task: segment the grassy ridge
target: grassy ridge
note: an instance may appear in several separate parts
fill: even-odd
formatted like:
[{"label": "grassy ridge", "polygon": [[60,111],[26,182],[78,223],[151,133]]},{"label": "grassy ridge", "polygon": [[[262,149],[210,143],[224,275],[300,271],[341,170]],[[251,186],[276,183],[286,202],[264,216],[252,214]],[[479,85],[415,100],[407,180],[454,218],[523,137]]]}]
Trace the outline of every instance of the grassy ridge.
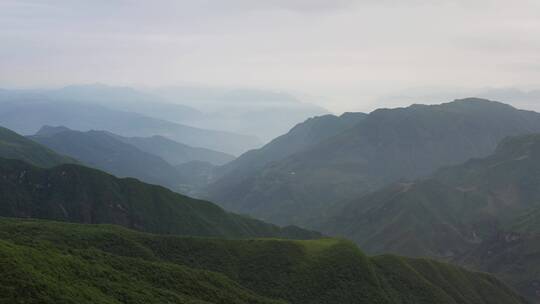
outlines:
[{"label": "grassy ridge", "polygon": [[348,241],[329,239],[305,241],[268,239],[232,240],[162,236],[141,233],[110,225],[84,225],[32,220],[0,219],[0,292],[0,302],[49,303],[385,303],[451,303],[470,304],[525,303],[521,298],[491,276],[467,271],[455,266],[422,259],[410,259],[392,256],[367,257]]},{"label": "grassy ridge", "polygon": [[214,236],[234,238],[253,237],[310,238],[321,236],[320,234],[293,227],[282,228],[253,219],[227,212],[212,203],[187,197],[158,186],[146,184],[130,178],[120,179],[100,171],[76,165],[63,165],[48,169],[38,168],[20,161],[0,159],[0,216],[37,218],[82,223],[105,223],[122,225],[129,228],[156,233],[202,236]]},{"label": "grassy ridge", "polygon": [[60,155],[47,148],[28,139],[6,128],[0,127],[0,157],[8,159],[18,159],[37,166],[44,167],[50,167],[65,163],[75,163],[75,160],[65,156]]}]

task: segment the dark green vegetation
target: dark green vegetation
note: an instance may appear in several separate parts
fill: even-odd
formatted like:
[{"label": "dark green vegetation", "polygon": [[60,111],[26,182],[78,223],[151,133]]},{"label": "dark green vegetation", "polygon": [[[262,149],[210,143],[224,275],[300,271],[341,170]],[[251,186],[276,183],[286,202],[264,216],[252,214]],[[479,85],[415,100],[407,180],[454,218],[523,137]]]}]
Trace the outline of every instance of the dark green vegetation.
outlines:
[{"label": "dark green vegetation", "polygon": [[180,173],[177,169],[158,156],[145,152],[121,140],[116,136],[103,131],[91,131],[83,132],[70,130],[63,127],[46,127],[41,128],[37,134],[29,138],[61,154],[70,156],[80,161],[85,165],[99,169],[120,177],[133,177],[148,183],[161,185],[173,190],[179,190],[184,181]]},{"label": "dark green vegetation", "polygon": [[317,233],[307,231],[292,226],[283,228],[238,215],[229,213],[212,203],[193,199],[168,190],[159,186],[149,185],[131,178],[121,179],[97,170],[75,165],[62,165],[48,169],[38,168],[17,160],[0,159],[0,216],[17,217],[26,217],[85,223],[105,223],[116,224],[143,231],[168,234],[229,237],[234,238],[255,237],[311,238],[321,236]]},{"label": "dark green vegetation", "polygon": [[444,258],[469,265],[481,270],[495,273],[528,296],[534,296],[537,301],[540,290],[538,270],[540,251],[537,241],[540,237],[540,134],[511,137],[504,139],[490,157],[470,160],[461,165],[441,169],[428,178],[409,183],[405,182],[394,185],[352,201],[324,223],[315,226],[324,232],[349,237],[370,253],[390,252],[414,256],[428,256]]},{"label": "dark green vegetation", "polygon": [[0,157],[7,159],[18,159],[40,167],[50,167],[65,163],[75,163],[76,161],[66,156],[59,155],[51,150],[28,139],[6,128],[0,127]]},{"label": "dark green vegetation", "polygon": [[[483,157],[492,153],[498,142],[507,136],[540,131],[540,113],[519,110],[504,104],[478,99],[467,99],[439,105],[415,105],[405,108],[376,110],[350,127],[336,129],[336,133],[318,137],[308,145],[285,153],[269,152],[270,157],[257,157],[254,165],[249,163],[251,155],[264,154],[265,149],[280,150],[277,140],[259,150],[247,153],[229,165],[247,163],[220,178],[207,189],[206,197],[233,211],[246,213],[271,222],[305,224],[327,212],[332,205],[357,197],[403,178],[416,178],[428,175],[442,166],[460,163],[472,157]],[[250,170],[243,167],[256,169]]]},{"label": "dark green vegetation", "polygon": [[526,303],[519,296],[490,275],[470,272],[455,266],[423,259],[411,259],[388,256],[369,258],[363,254],[350,242],[328,239],[308,241],[260,240],[224,240],[150,235],[112,226],[69,224],[29,220],[0,219],[0,301],[8,303],[274,303],[381,303],[420,304],[424,303],[481,304],[503,304]]}]

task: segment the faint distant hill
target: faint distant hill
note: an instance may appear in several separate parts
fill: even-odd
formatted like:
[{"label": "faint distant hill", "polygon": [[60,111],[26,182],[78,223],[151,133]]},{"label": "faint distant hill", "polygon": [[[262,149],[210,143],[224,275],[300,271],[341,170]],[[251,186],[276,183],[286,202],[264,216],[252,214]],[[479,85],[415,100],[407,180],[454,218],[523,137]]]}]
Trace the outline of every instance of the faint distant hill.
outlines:
[{"label": "faint distant hill", "polygon": [[0,91],[0,100],[18,100],[46,98],[48,100],[80,102],[90,103],[96,105],[100,105],[115,110],[133,112],[139,114],[173,122],[180,122],[185,120],[196,119],[202,116],[203,113],[191,107],[180,104],[174,104],[167,102],[162,98],[154,94],[143,92],[129,87],[111,86],[100,84],[89,84],[87,85],[72,85],[56,89],[26,90],[4,90]]},{"label": "faint distant hill", "polygon": [[[38,90],[0,90],[0,101],[42,100],[65,102],[76,102],[102,106],[112,110],[136,113],[143,116],[204,129],[210,129],[248,135],[259,138],[266,142],[284,133],[297,123],[311,117],[329,113],[326,109],[307,103],[300,102],[297,98],[287,93],[262,90],[246,89],[232,89],[193,87],[173,87],[142,91],[128,87],[111,86],[100,84],[73,85],[58,89]],[[255,148],[260,145],[253,143],[249,147],[239,152],[232,153],[229,149],[222,151],[234,154],[240,154],[250,148]],[[53,121],[47,124],[56,125],[66,125],[65,123]],[[128,134],[133,137],[138,134]]]},{"label": "faint distant hill", "polygon": [[122,111],[110,108],[116,102],[111,102],[106,107],[98,102],[71,100],[48,95],[41,92],[29,91],[3,91],[0,95],[0,121],[7,127],[19,133],[27,135],[33,134],[44,125],[61,125],[78,130],[106,130],[124,136],[135,136],[144,137],[160,135],[191,146],[206,148],[231,154],[239,154],[259,145],[259,140],[255,137],[220,131],[210,130],[192,127],[127,111]]},{"label": "faint distant hill", "polygon": [[179,165],[193,161],[206,162],[215,165],[223,165],[235,159],[233,155],[208,149],[193,147],[177,142],[162,136],[157,135],[149,137],[123,137],[110,133],[118,139],[124,142],[134,146],[141,150],[158,156],[173,165]]},{"label": "faint distant hill", "polygon": [[184,104],[196,108],[205,113],[205,116],[190,120],[185,122],[195,126],[214,129],[225,130],[238,133],[255,135],[265,142],[285,133],[296,124],[311,117],[330,113],[327,109],[308,103],[302,102],[293,95],[283,92],[277,92],[265,90],[247,89],[231,89],[223,88],[178,86],[176,87],[167,87],[151,90],[150,92],[172,102]]}]

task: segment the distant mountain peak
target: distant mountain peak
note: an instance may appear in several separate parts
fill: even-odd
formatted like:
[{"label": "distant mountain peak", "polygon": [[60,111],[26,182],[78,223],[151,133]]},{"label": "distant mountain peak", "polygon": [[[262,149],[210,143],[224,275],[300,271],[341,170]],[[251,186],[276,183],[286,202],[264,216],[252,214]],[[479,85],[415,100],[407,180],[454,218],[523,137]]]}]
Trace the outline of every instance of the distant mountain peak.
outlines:
[{"label": "distant mountain peak", "polygon": [[440,104],[441,107],[457,109],[460,109],[468,111],[477,110],[477,111],[490,110],[516,110],[516,108],[506,103],[501,102],[482,98],[474,97],[467,97],[469,98],[457,99],[451,102],[445,103]]},{"label": "distant mountain peak", "polygon": [[0,127],[0,158],[15,159],[21,160],[33,165],[41,167],[51,167],[66,163],[76,163],[76,160],[56,153],[49,149],[37,143],[6,128]]},{"label": "distant mountain peak", "polygon": [[57,126],[43,125],[35,134],[35,136],[49,136],[56,135],[56,134],[68,131],[72,131],[72,130],[64,126]]}]

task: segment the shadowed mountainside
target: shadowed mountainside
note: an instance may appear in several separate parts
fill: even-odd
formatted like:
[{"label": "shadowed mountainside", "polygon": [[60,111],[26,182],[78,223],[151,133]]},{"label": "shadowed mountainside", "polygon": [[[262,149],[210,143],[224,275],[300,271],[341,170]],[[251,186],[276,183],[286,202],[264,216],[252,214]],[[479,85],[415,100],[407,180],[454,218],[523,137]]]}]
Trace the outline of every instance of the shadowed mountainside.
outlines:
[{"label": "shadowed mountainside", "polygon": [[[226,174],[208,187],[204,196],[233,211],[246,213],[271,222],[305,224],[325,213],[334,205],[354,198],[404,178],[410,179],[425,176],[443,166],[457,164],[473,157],[483,157],[492,153],[498,142],[506,136],[540,132],[540,113],[519,110],[501,103],[472,98],[438,105],[415,105],[405,108],[375,110],[351,127],[282,158],[266,163],[264,167],[245,173],[241,179]],[[239,162],[248,156],[242,156],[232,163]]]},{"label": "shadowed mountainside", "polygon": [[333,235],[339,235],[352,239],[369,253],[393,253],[412,256],[427,256],[443,258],[481,270],[496,274],[535,302],[540,301],[538,267],[540,247],[535,244],[540,235],[540,135],[535,134],[505,138],[493,154],[485,158],[473,159],[459,165],[441,169],[427,178],[411,182],[401,182],[351,201],[334,215],[311,227]]}]

